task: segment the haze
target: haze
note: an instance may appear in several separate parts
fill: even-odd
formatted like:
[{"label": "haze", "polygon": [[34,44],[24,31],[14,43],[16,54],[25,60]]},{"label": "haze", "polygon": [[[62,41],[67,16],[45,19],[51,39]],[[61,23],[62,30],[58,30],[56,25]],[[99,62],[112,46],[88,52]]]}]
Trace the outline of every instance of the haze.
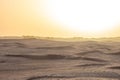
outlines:
[{"label": "haze", "polygon": [[86,1],[80,0],[0,0],[0,36],[15,36],[28,35],[39,36],[66,37],[112,37],[118,37],[120,34],[120,10],[119,12],[120,4],[119,6],[120,2],[119,0],[103,0],[99,1],[93,0],[84,0]]}]

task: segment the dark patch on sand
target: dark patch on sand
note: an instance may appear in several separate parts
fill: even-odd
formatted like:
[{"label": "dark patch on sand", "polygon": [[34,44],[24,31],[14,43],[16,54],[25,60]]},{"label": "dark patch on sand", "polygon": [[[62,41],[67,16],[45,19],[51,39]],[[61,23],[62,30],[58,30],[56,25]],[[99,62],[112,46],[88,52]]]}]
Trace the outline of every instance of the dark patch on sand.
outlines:
[{"label": "dark patch on sand", "polygon": [[113,79],[120,79],[120,75],[118,73],[112,72],[85,72],[81,73],[70,74],[56,75],[48,75],[42,76],[32,77],[26,80],[44,80],[42,79],[47,80],[48,79],[55,80],[59,80],[60,79],[61,80],[75,78],[79,78],[80,80],[80,77],[91,78],[98,78],[102,79],[100,78]]},{"label": "dark patch on sand", "polygon": [[8,57],[12,57],[25,58],[33,60],[59,60],[63,59],[68,60],[85,60],[89,61],[102,62],[107,62],[107,61],[100,59],[95,58],[83,57],[77,57],[66,55],[60,55],[54,54],[40,55],[15,55],[9,54],[4,56]]},{"label": "dark patch on sand", "polygon": [[49,54],[47,55],[6,55],[4,56],[11,57],[15,57],[22,58],[26,58],[34,60],[54,60],[65,59],[66,56],[62,55],[53,54]]},{"label": "dark patch on sand", "polygon": [[108,62],[106,60],[95,58],[83,57],[72,57],[67,59],[74,60],[85,60],[89,61],[102,62]]},{"label": "dark patch on sand", "polygon": [[109,69],[113,69],[120,70],[120,66],[111,66],[113,67],[108,67]]},{"label": "dark patch on sand", "polygon": [[75,67],[96,67],[94,66],[99,67],[107,65],[108,64],[104,64],[100,63],[102,64],[98,63],[100,64],[96,63],[98,64],[88,64],[78,65]]},{"label": "dark patch on sand", "polygon": [[38,47],[34,49],[52,49],[56,50],[61,49],[72,49],[74,47],[68,46],[58,46],[54,47]]},{"label": "dark patch on sand", "polygon": [[0,62],[0,63],[4,63],[7,62],[3,60],[1,61]]},{"label": "dark patch on sand", "polygon": [[86,60],[99,62],[108,62],[106,60],[95,58],[83,57],[81,58],[84,60]]},{"label": "dark patch on sand", "polygon": [[12,66],[15,68],[12,68],[0,69],[0,71],[27,71],[36,70],[43,69],[41,70],[45,69],[49,69],[51,67],[41,67],[37,66],[39,67],[33,67],[35,66],[31,67],[27,66],[29,67],[21,66],[23,67],[18,66],[20,67],[16,67]]}]

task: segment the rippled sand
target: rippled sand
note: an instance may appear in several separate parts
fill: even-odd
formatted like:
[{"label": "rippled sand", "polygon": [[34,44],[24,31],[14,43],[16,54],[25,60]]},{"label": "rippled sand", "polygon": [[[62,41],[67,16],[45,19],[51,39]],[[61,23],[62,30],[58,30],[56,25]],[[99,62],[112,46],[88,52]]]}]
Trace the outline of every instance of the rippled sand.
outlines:
[{"label": "rippled sand", "polygon": [[109,42],[103,41],[105,42],[95,41],[86,41],[72,42],[52,41],[45,40],[29,39],[4,39],[6,40],[2,39],[0,41],[0,80],[120,80],[120,42],[109,41]]}]

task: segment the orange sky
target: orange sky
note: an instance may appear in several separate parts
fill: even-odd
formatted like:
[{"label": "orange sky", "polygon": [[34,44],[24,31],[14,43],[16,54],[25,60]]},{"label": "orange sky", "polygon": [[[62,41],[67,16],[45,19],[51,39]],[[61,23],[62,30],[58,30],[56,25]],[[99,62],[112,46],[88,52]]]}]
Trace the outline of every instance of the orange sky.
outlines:
[{"label": "orange sky", "polygon": [[25,35],[42,36],[49,36],[66,37],[78,36],[83,37],[107,37],[120,36],[120,28],[118,24],[115,25],[115,28],[112,28],[112,30],[105,32],[96,35],[95,33],[90,35],[87,33],[80,33],[75,31],[71,31],[70,29],[65,28],[64,29],[65,25],[57,23],[56,20],[51,19],[53,18],[48,17],[44,11],[45,8],[43,8],[44,6],[42,0],[0,0],[0,36],[18,36]]}]

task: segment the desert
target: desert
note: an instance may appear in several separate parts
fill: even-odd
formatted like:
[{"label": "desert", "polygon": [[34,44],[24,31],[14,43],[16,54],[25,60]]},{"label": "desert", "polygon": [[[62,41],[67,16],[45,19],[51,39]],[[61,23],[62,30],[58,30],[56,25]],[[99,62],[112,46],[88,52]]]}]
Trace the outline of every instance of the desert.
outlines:
[{"label": "desert", "polygon": [[39,39],[0,39],[0,80],[120,80],[120,42],[118,41],[91,41],[63,41]]}]

